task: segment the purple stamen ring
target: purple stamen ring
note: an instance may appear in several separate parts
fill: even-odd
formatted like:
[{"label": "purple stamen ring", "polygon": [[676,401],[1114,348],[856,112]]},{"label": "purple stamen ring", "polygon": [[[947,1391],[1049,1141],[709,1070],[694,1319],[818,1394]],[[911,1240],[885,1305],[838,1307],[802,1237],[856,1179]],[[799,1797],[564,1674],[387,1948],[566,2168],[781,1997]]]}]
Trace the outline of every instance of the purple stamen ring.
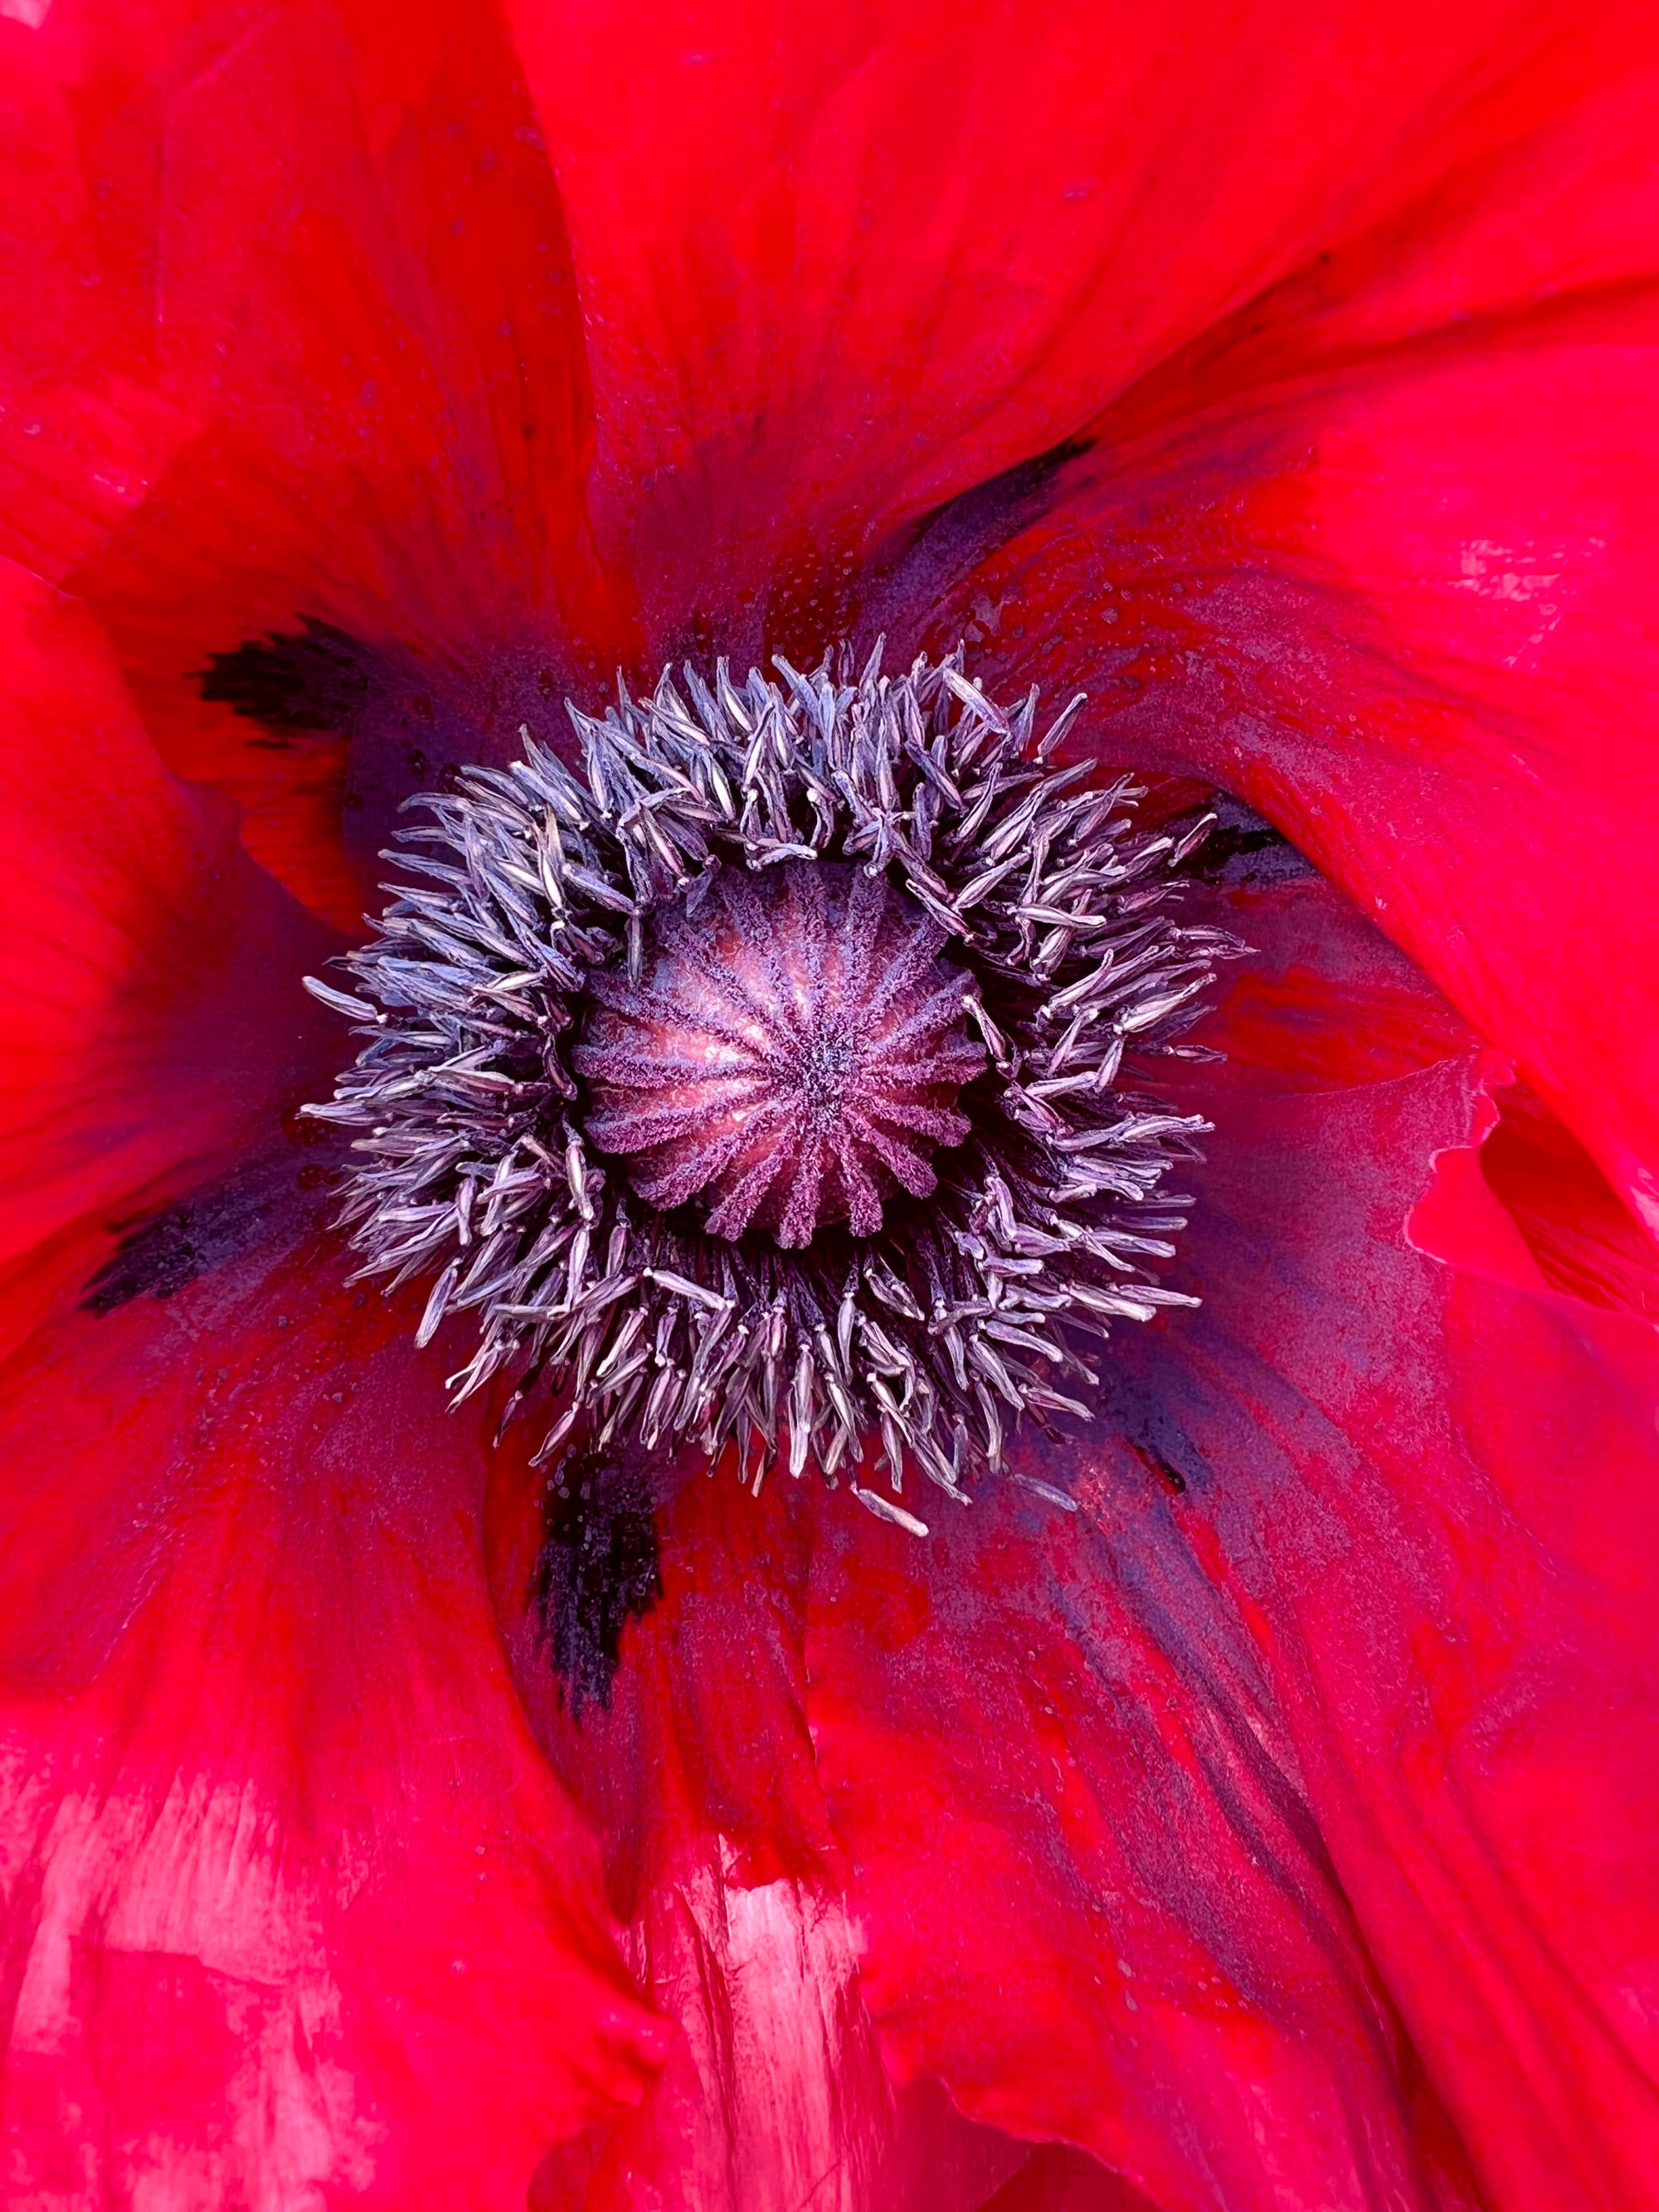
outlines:
[{"label": "purple stamen ring", "polygon": [[1000,1466],[1012,1425],[1087,1418],[1100,1376],[1085,1352],[1113,1322],[1194,1300],[1152,1279],[1189,1202],[1164,1186],[1206,1126],[1141,1089],[1149,1057],[1199,1054],[1182,1042],[1231,938],[1179,920],[1180,861],[1206,832],[1135,833],[1131,785],[1054,759],[1085,703],[1079,696],[1040,738],[1035,691],[1010,714],[963,675],[961,653],[891,678],[841,648],[810,674],[684,676],[593,719],[574,709],[579,774],[532,735],[508,769],[467,769],[390,855],[406,874],[369,943],[343,957],[355,990],[310,984],[365,1040],[331,1103],[307,1110],[356,1132],[343,1219],[371,1276],[432,1279],[419,1340],[455,1311],[478,1315],[482,1341],[454,1382],[458,1403],[504,1370],[514,1377],[504,1422],[544,1379],[562,1401],[537,1457],[692,1437],[757,1486],[774,1461],[839,1478],[881,1516],[926,1530],[896,1499],[910,1467],[960,1500],[971,1474]]}]

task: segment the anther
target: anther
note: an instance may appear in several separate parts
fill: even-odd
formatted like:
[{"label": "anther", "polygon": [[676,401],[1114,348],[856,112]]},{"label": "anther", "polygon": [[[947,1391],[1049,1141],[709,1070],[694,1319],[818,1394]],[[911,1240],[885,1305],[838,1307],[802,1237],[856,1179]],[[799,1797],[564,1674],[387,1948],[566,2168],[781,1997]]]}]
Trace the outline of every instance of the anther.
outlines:
[{"label": "anther", "polygon": [[580,774],[532,735],[509,773],[468,769],[392,855],[424,879],[394,899],[371,943],[343,957],[353,989],[314,987],[365,1042],[331,1103],[308,1109],[358,1133],[343,1218],[370,1273],[434,1279],[418,1328],[423,1338],[471,1310],[482,1340],[453,1382],[459,1398],[513,1370],[512,1409],[541,1375],[567,1398],[536,1457],[695,1438],[757,1487],[769,1466],[850,1474],[854,1496],[916,1534],[927,1525],[869,1486],[882,1466],[896,1496],[907,1464],[958,1499],[967,1474],[1000,1465],[1012,1425],[1085,1413],[1098,1376],[1082,1352],[1115,1323],[1190,1300],[1149,1275],[1182,1218],[1165,1178],[1204,1128],[1142,1092],[1146,1068],[1195,1020],[1216,961],[1237,949],[1221,932],[1172,922],[1172,862],[1192,842],[1133,833],[1127,787],[1092,785],[1087,763],[1048,767],[1083,702],[1038,735],[1036,692],[1009,714],[950,659],[892,677],[841,650],[810,674],[686,676],[595,719],[574,711]]}]

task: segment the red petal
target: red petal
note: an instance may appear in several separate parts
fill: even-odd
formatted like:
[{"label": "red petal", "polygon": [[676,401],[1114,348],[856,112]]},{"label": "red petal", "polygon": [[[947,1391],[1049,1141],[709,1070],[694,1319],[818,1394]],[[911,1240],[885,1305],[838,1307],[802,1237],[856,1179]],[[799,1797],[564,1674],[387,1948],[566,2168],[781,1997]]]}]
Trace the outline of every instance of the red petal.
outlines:
[{"label": "red petal", "polygon": [[80,1218],[126,1205],[145,1187],[191,1163],[198,1176],[272,1124],[310,1068],[307,1036],[316,1030],[297,980],[303,966],[327,957],[330,942],[239,850],[228,809],[184,787],[164,771],[132,710],[101,633],[87,611],[9,563],[0,563],[0,985],[9,1030],[0,1085],[0,1268]]},{"label": "red petal", "polygon": [[569,658],[548,639],[583,639],[612,665],[607,597],[581,547],[577,481],[589,423],[574,287],[556,198],[508,46],[489,15],[422,1],[398,9],[295,6],[248,19],[208,7],[127,11],[118,27],[77,0],[60,0],[37,33],[0,22],[0,39],[17,52],[25,204],[15,223],[0,455],[15,473],[3,500],[15,551],[91,599],[111,627],[122,660],[168,763],[239,799],[255,854],[331,919],[355,923],[362,894],[337,855],[340,764],[310,744],[278,748],[222,708],[203,708],[193,679],[210,655],[311,612],[374,640],[400,638],[447,669],[511,651],[536,668]]},{"label": "red petal", "polygon": [[1493,1253],[1522,1240],[1474,1170],[1442,1206],[1437,1258],[1412,1248],[1404,1224],[1425,1190],[1489,1121],[1475,1052],[1408,969],[1317,886],[1251,902],[1238,921],[1264,953],[1213,1032],[1235,1059],[1185,1084],[1218,1125],[1178,1279],[1204,1291],[1201,1311],[1121,1335],[1112,1354],[1114,1441],[1027,1462],[1036,1474],[1084,1471],[1076,1521],[1000,1490],[963,1515],[939,1500],[927,1547],[848,1528],[808,1635],[815,1735],[866,1942],[865,1985],[896,2064],[936,2069],[975,2114],[1087,2144],[1165,2206],[1274,2202],[1460,2201],[1461,2134],[1488,2200],[1508,2207],[1641,2206],[1659,2147],[1652,1974],[1659,1929],[1645,1873],[1653,1826],[1653,1354],[1650,1331],[1546,1291],[1513,1289]]},{"label": "red petal", "polygon": [[480,1563],[483,1455],[477,1420],[443,1419],[440,1363],[411,1351],[408,1315],[337,1290],[332,1239],[269,1256],[304,1220],[291,1181],[264,1194],[262,1255],[236,1258],[161,1305],[143,1298],[103,1321],[76,1316],[16,1355],[4,1379],[0,1692],[7,1741],[3,1858],[14,1960],[9,2056],[0,2108],[13,2191],[50,2196],[69,2172],[111,2202],[257,2201],[272,2188],[390,2209],[428,2202],[471,2212],[510,2212],[547,2146],[638,2094],[665,2046],[616,1954],[593,1850],[526,1731],[496,1637]]},{"label": "red petal", "polygon": [[[1109,399],[1241,305],[1340,243],[1516,167],[1516,143],[1631,68],[1578,9],[1497,1],[1457,12],[1345,1],[1319,15],[1272,0],[1227,10],[1201,0],[1148,10],[1116,0],[1069,0],[1022,15],[1015,36],[998,8],[951,0],[783,12],[745,0],[617,10],[523,0],[509,10],[564,195],[588,324],[599,428],[598,498],[620,542],[632,544],[664,650],[699,609],[744,650],[766,612],[769,634],[814,648],[844,623],[849,571],[887,528],[1075,434]],[[1507,235],[1547,266],[1554,209],[1547,202]],[[1583,197],[1568,188],[1561,216],[1577,222]],[[1459,270],[1457,307],[1480,297]]]},{"label": "red petal", "polygon": [[531,2199],[531,2212],[650,2212],[669,2203],[703,2212],[742,2212],[755,2204],[810,2204],[813,2195],[895,2212],[976,2212],[1026,2157],[1026,2146],[963,2119],[936,2082],[922,2080],[895,2089],[884,2067],[877,2036],[860,1994],[852,1930],[842,1900],[785,1880],[750,1887],[723,1877],[717,1861],[695,1869],[686,1863],[676,1883],[652,1894],[630,1940],[650,1993],[678,2022],[669,2063],[639,2109],[549,2159]]},{"label": "red petal", "polygon": [[935,2083],[890,2084],[859,1986],[852,1929],[830,1866],[824,1812],[806,1730],[800,1641],[811,1516],[800,1491],[775,1486],[758,1500],[692,1468],[658,1517],[663,1589],[658,1601],[625,1629],[610,1705],[571,1708],[529,1599],[544,1480],[503,1453],[492,1491],[491,1543],[497,1595],[524,1698],[556,1773],[602,1835],[610,1893],[629,1923],[626,1947],[649,1994],[678,2026],[667,2065],[639,2107],[549,2160],[532,2198],[532,2212],[646,2212],[667,2203],[708,2212],[809,2203],[828,2178],[884,2212],[973,2212],[1024,2158],[1023,2148],[961,2118]]},{"label": "red petal", "polygon": [[1646,827],[1659,809],[1659,774],[1647,732],[1659,694],[1659,640],[1648,610],[1659,553],[1659,454],[1649,400],[1659,362],[1659,322],[1651,307],[1613,295],[1539,313],[1505,332],[1458,335],[1322,382],[1281,405],[1230,409],[1206,428],[1093,455],[1060,485],[1052,515],[978,572],[954,604],[998,625],[993,650],[1010,672],[1091,685],[1107,715],[1097,739],[1112,756],[1208,775],[1250,798],[1378,920],[1488,1038],[1503,1048],[1650,1224],[1659,1224],[1659,946]]},{"label": "red petal", "polygon": [[[1008,1487],[982,1494],[971,1511],[909,1499],[935,1531],[925,1553],[849,1523],[823,1579],[809,1648],[815,1741],[850,1866],[850,1904],[863,1937],[863,1984],[895,2072],[937,2071],[965,2111],[1017,2134],[1066,2137],[1121,2170],[1168,2212],[1209,2205],[1427,2206],[1458,2200],[1412,2126],[1436,2111],[1299,1796],[1294,1754],[1240,1626],[1190,1560],[1150,1464],[1120,1496],[1091,1481],[1087,1514],[1074,1520]],[[1052,1480],[1078,1472],[1075,1455],[1027,1464]]]},{"label": "red petal", "polygon": [[1496,1094],[1498,1120],[1480,1153],[1483,1177],[1517,1223],[1545,1280],[1553,1288],[1594,1304],[1659,1320],[1659,1265],[1652,1244],[1614,1194],[1584,1149],[1524,1085],[1506,1085]]},{"label": "red petal", "polygon": [[[1190,1328],[1125,1342],[1134,1388],[1205,1479],[1190,1502],[1194,1544],[1250,1622],[1295,1741],[1310,1803],[1367,1942],[1473,2154],[1490,2201],[1507,2206],[1642,2205],[1659,2148],[1655,1982],[1659,1925],[1644,1869],[1658,1802],[1650,1699],[1659,1530],[1652,1485],[1659,1371],[1650,1328],[1549,1291],[1470,1150],[1495,1119],[1476,1060],[1466,1054],[1388,1085],[1288,1097],[1242,1068],[1215,1085],[1218,1134],[1190,1250],[1207,1303]],[[1437,1119],[1443,1147],[1429,1194],[1402,1229]],[[1279,1066],[1292,1077],[1305,1063],[1305,1021],[1286,1022]],[[1265,908],[1248,932],[1270,946],[1279,932]],[[1428,994],[1398,969],[1401,1005]]]},{"label": "red petal", "polygon": [[[603,1840],[612,1893],[630,1918],[651,1887],[675,1878],[683,1853],[700,1866],[713,1837],[726,1835],[745,1856],[732,1877],[758,1886],[783,1877],[811,1885],[822,1882],[828,1838],[805,1719],[800,1637],[809,1522],[780,1493],[753,1501],[734,1483],[708,1481],[695,1456],[657,1520],[661,1594],[624,1626],[608,1706],[579,1696],[557,1674],[534,1596],[546,1479],[526,1466],[522,1434],[514,1429],[494,1465],[489,1528],[491,1577],[526,1708],[557,1774]],[[673,1487],[670,1470],[654,1469],[659,1488]]]},{"label": "red petal", "polygon": [[1079,2153],[1050,2146],[1036,2153],[1009,2183],[983,2208],[983,2212],[1155,2212],[1143,2196]]}]

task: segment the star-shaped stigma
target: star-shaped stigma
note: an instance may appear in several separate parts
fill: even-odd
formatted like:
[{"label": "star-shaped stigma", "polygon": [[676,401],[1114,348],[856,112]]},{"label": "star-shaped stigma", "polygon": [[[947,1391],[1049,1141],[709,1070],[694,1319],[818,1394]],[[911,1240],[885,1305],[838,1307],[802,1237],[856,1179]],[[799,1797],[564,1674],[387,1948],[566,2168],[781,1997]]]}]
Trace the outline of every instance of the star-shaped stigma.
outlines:
[{"label": "star-shaped stigma", "polygon": [[845,864],[790,860],[759,877],[723,867],[696,910],[671,908],[653,927],[640,980],[607,970],[591,979],[592,1011],[572,1060],[593,1098],[586,1133],[598,1151],[626,1156],[634,1188],[659,1209],[701,1202],[708,1231],[727,1240],[769,1228],[783,1248],[805,1248],[823,1224],[842,1220],[860,1237],[881,1228],[884,1195],[897,1188],[921,1198],[936,1188],[933,1151],[961,1145],[972,1126],[955,1103],[961,1089],[988,1066],[983,1042],[966,1032],[963,973],[939,958],[946,933],[884,881]]}]

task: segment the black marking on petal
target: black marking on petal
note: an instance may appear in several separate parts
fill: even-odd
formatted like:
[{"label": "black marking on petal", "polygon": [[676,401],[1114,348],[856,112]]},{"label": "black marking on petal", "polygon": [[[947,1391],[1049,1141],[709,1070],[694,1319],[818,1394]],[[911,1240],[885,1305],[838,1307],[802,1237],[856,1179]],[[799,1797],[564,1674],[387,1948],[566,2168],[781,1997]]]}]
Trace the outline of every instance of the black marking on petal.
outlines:
[{"label": "black marking on petal", "polygon": [[349,858],[369,864],[399,827],[401,808],[414,793],[456,789],[463,763],[506,763],[517,752],[525,717],[544,714],[548,698],[567,687],[542,657],[504,651],[482,665],[433,663],[392,637],[368,641],[315,616],[299,616],[295,629],[276,631],[212,656],[198,677],[204,698],[227,703],[262,732],[246,740],[252,746],[282,750],[310,743],[343,752],[338,793],[343,842]]},{"label": "black marking on petal", "polygon": [[579,1717],[588,1702],[608,1709],[620,1657],[622,1635],[628,1621],[642,1618],[662,1594],[659,1559],[650,1486],[636,1460],[580,1452],[567,1457],[546,1497],[544,1539],[538,1560],[534,1590],[554,1668],[566,1684],[573,1712]]},{"label": "black marking on petal", "polygon": [[1173,1416],[1161,1396],[1120,1372],[1109,1377],[1103,1392],[1103,1409],[1128,1449],[1171,1494],[1180,1496],[1205,1484],[1209,1470],[1204,1458]]},{"label": "black marking on petal", "polygon": [[136,1222],[115,1224],[122,1232],[115,1250],[87,1283],[81,1308],[101,1319],[143,1296],[165,1300],[207,1274],[241,1256],[265,1236],[279,1215],[319,1209],[323,1198],[303,1199],[297,1193],[321,1192],[331,1178],[318,1162],[297,1164],[291,1152],[285,1150],[257,1160],[222,1182],[209,1186]]},{"label": "black marking on petal", "polygon": [[[1258,890],[1316,874],[1312,863],[1271,823],[1229,794],[1218,792],[1205,808],[1215,825],[1183,867],[1192,878],[1231,889]],[[1178,832],[1185,824],[1171,825]]]},{"label": "black marking on petal", "polygon": [[102,1317],[143,1295],[165,1299],[198,1278],[205,1261],[201,1206],[181,1202],[166,1209],[124,1235],[112,1255],[90,1279],[82,1303],[83,1309]]},{"label": "black marking on petal", "polygon": [[298,633],[276,633],[211,656],[199,679],[204,699],[228,704],[234,712],[283,738],[316,733],[349,735],[372,686],[375,657],[371,648],[335,625],[306,615]]},{"label": "black marking on petal", "polygon": [[874,554],[864,591],[865,618],[873,624],[900,630],[911,610],[940,606],[956,584],[995,550],[1027,526],[1050,504],[1054,486],[1064,471],[1091,451],[1092,441],[1073,437],[1021,462],[932,509]]},{"label": "black marking on petal", "polygon": [[944,534],[972,544],[976,551],[1028,517],[1034,505],[1044,499],[1063,471],[1092,450],[1091,439],[1074,436],[1003,471],[929,511],[915,527],[917,539]]}]

